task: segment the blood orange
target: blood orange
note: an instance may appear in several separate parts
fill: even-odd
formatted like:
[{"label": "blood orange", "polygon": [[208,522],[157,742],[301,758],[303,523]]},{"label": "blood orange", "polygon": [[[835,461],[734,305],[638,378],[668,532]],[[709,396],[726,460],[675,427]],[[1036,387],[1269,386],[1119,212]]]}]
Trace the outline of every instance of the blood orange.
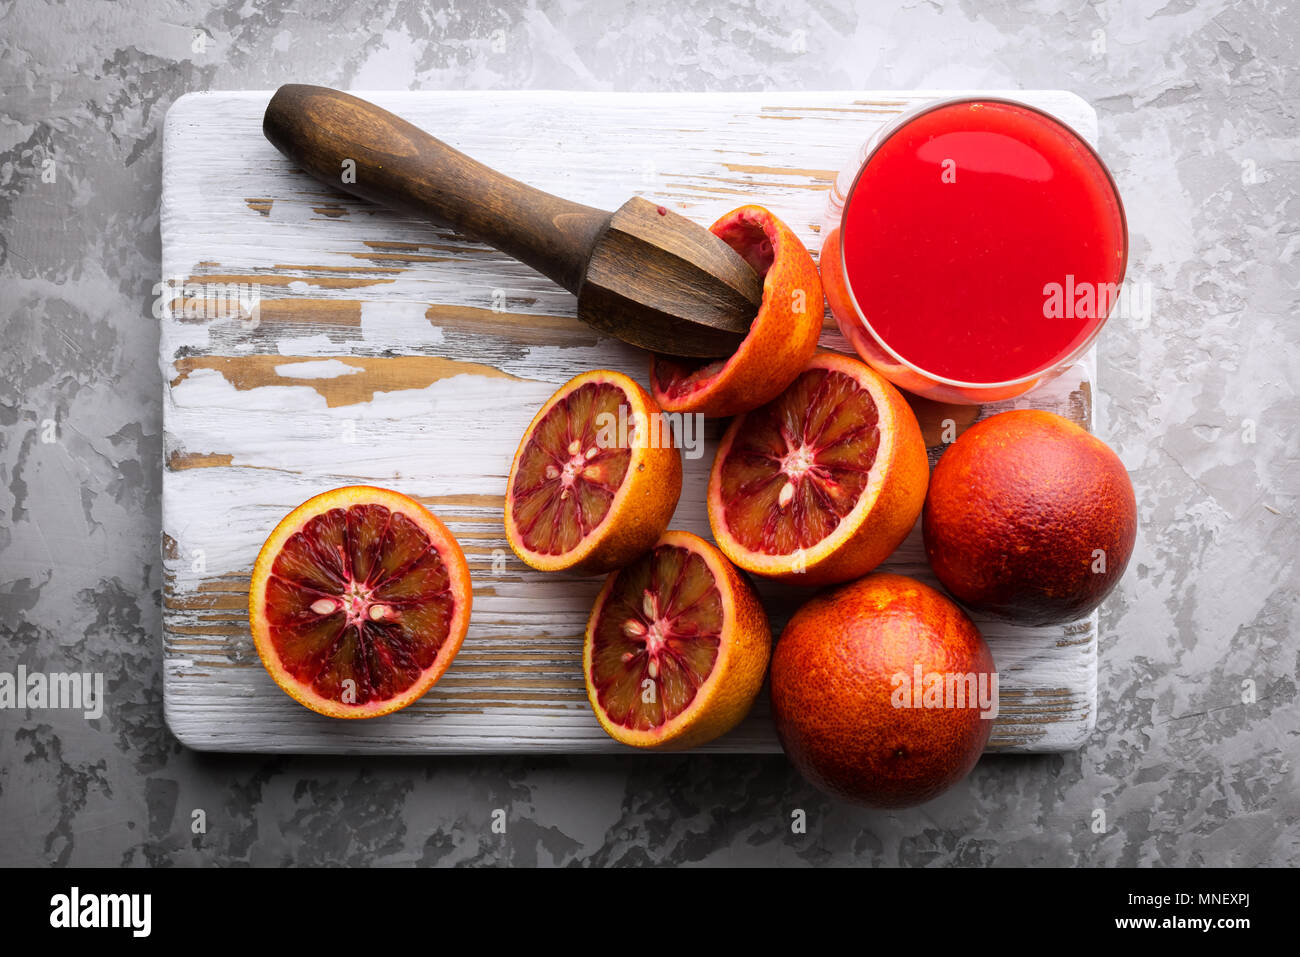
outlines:
[{"label": "blood orange", "polygon": [[978,760],[990,736],[997,705],[996,671],[990,650],[973,623],[954,603],[930,586],[899,575],[876,573],[813,598],[792,616],[781,635],[772,663],[770,692],[774,723],[786,755],[807,779],[830,794],[878,809],[907,807],[930,800],[965,777]]},{"label": "blood orange", "polygon": [[249,594],[250,623],[255,645],[265,667],[283,690],[308,708],[331,717],[364,718],[387,714],[411,704],[438,681],[460,648],[470,620],[471,582],[463,551],[444,525],[418,503],[396,492],[367,486],[350,486],[319,494],[290,512],[273,531],[256,558]]},{"label": "blood orange", "polygon": [[679,452],[652,396],[626,375],[606,370],[597,370],[577,375],[557,391],[539,410],[522,438],[508,477],[504,519],[507,538],[514,552],[530,566],[546,572],[571,568],[586,573],[603,573],[622,566],[651,547],[667,527],[681,491],[682,470]]},{"label": "blood orange", "polygon": [[770,654],[771,634],[766,615],[748,580],[713,546],[687,531],[668,531],[650,551],[624,569],[610,575],[595,602],[586,631],[583,662],[589,701],[604,730],[621,743],[646,748],[679,749],[700,745],[730,730],[747,714],[761,686]]},{"label": "blood orange", "polygon": [[860,577],[884,560],[912,530],[924,502],[929,472],[925,446],[915,415],[897,390],[862,361],[832,352],[817,354],[788,389],[767,405],[735,418],[722,439],[712,467],[708,492],[708,512],[715,540],[733,563],[756,574],[813,586]]},{"label": "blood orange", "polygon": [[688,412],[723,417],[750,410],[774,398],[791,383],[814,352],[822,327],[824,308],[820,277],[808,251],[790,229],[765,208],[752,205],[733,210],[714,223],[710,230],[739,252],[764,279],[762,301],[759,310],[738,350],[726,360],[698,362],[669,356],[651,356],[650,386],[656,399],[668,412]]},{"label": "blood orange", "polygon": [[923,514],[923,534],[928,560],[941,583],[962,604],[982,613],[1033,625],[1061,624],[1088,616],[1117,585],[1132,555],[1137,532],[1137,509],[1134,490],[1123,462],[1104,442],[1063,417],[1041,410],[1022,409],[1003,412],[974,424],[947,449],[937,464]]}]

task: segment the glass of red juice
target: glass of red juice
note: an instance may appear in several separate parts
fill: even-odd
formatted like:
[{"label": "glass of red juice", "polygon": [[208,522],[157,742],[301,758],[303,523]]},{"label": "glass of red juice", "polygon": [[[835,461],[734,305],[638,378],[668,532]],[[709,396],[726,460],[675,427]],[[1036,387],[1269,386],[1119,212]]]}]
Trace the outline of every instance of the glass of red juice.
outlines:
[{"label": "glass of red juice", "polygon": [[820,265],[827,300],[842,332],[867,362],[901,388],[936,401],[975,404],[1020,395],[1060,374],[1086,352],[1114,307],[1125,274],[1128,247],[1125,215],[1115,183],[1100,158],[1081,136],[1046,112],[1015,101],[992,98],[965,98],[932,102],[902,115],[865,143],[854,166],[842,172],[830,194]]}]

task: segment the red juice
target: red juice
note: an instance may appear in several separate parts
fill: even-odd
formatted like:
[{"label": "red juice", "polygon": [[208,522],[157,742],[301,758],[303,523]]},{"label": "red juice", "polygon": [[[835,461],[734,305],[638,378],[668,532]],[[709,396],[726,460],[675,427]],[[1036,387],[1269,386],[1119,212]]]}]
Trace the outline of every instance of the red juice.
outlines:
[{"label": "red juice", "polygon": [[[1087,343],[1113,307],[1126,266],[1127,236],[1123,211],[1110,176],[1092,150],[1066,126],[1033,109],[998,101],[963,101],[922,112],[892,133],[870,154],[847,199],[840,229],[828,235],[822,258],[828,297],[842,328],[846,325],[845,311],[857,306],[851,319],[887,348],[885,366],[897,359],[910,366],[898,384],[913,388],[917,371],[958,384],[1008,383],[1048,372]],[[837,256],[842,235],[843,276],[826,261]],[[864,350],[853,330],[845,331],[869,360],[877,342]]]}]

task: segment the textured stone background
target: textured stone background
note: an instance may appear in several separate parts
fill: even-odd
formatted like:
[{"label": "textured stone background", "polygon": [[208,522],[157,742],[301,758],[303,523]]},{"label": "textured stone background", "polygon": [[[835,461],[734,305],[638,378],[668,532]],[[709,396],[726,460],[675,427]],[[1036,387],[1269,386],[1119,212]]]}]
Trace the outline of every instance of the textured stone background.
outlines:
[{"label": "textured stone background", "polygon": [[[97,723],[68,712],[0,712],[0,864],[437,863],[1288,864],[1300,850],[1296,517],[1300,470],[1297,337],[1300,11],[1288,2],[908,3],[898,10],[797,0],[713,4],[707,16],[666,0],[625,4],[543,0],[526,6],[428,2],[230,2],[0,3],[0,515],[0,670],[104,671],[109,710]],[[1142,513],[1138,551],[1123,585],[1104,607],[1099,727],[1085,750],[1068,756],[985,758],[966,782],[924,808],[897,814],[864,813],[818,796],[780,759],[627,756],[614,759],[333,760],[211,756],[186,752],[162,724],[158,556],[161,396],[150,288],[159,275],[160,126],[169,103],[188,90],[270,88],[290,79],[348,88],[563,88],[613,90],[1067,88],[1092,101],[1101,115],[1101,146],[1126,199],[1132,234],[1131,278],[1154,286],[1152,323],[1111,323],[1103,339],[1101,380],[1110,439],[1132,472]],[[490,832],[492,809],[509,809],[508,834]],[[808,834],[790,833],[791,809],[808,811]],[[192,809],[206,810],[208,834],[190,834]],[[57,442],[40,441],[44,421],[58,421]],[[42,182],[43,161],[54,158],[57,181]],[[1242,703],[1244,681],[1256,685],[1257,701]]]}]

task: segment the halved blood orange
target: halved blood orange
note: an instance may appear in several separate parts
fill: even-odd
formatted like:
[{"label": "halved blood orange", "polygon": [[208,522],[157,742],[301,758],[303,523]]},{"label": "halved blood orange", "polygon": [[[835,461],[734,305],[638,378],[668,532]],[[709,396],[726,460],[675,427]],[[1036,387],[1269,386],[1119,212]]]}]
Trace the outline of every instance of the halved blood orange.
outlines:
[{"label": "halved blood orange", "polygon": [[664,410],[726,417],[753,409],[778,396],[795,378],[815,351],[825,315],[820,275],[807,249],[792,231],[767,209],[752,204],[725,214],[709,229],[738,251],[764,280],[762,302],[748,333],[735,353],[724,360],[702,361],[653,354],[650,363],[650,389]]},{"label": "halved blood orange", "polygon": [[680,454],[653,398],[627,375],[607,370],[596,370],[575,376],[546,401],[524,433],[510,470],[505,501],[504,520],[508,543],[523,562],[542,571],[572,569],[595,575],[620,567],[650,548],[666,529],[680,496],[682,477]]},{"label": "halved blood orange", "polygon": [[254,643],[266,669],[285,692],[310,709],[331,717],[364,718],[389,714],[414,702],[438,681],[459,650],[470,622],[471,580],[462,549],[445,526],[419,503],[400,493],[368,486],[350,486],[318,494],[289,513],[275,528],[257,556],[250,587],[249,612]]},{"label": "halved blood orange", "polygon": [[618,742],[638,747],[671,750],[699,746],[727,732],[746,716],[763,682],[771,650],[771,632],[765,612],[749,581],[713,545],[686,531],[668,531],[651,550],[607,579],[590,614],[584,642],[584,671],[589,701],[603,729]]},{"label": "halved blood orange", "polygon": [[864,575],[887,557],[912,530],[924,503],[929,474],[925,444],[914,413],[897,390],[862,361],[826,351],[815,356],[785,392],[768,404],[735,419],[724,435],[712,466],[708,494],[708,513],[715,540],[732,562],[756,574],[810,586],[838,582]]}]

